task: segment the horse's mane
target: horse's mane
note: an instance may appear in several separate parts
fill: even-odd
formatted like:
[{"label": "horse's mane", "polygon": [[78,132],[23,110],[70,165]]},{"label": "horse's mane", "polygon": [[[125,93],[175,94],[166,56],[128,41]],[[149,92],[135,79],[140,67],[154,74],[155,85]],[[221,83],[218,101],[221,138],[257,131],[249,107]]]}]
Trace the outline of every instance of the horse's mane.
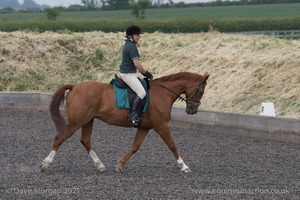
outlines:
[{"label": "horse's mane", "polygon": [[177,73],[161,77],[155,80],[163,81],[161,82],[166,81],[174,81],[180,79],[198,80],[201,80],[203,78],[202,75],[194,73],[188,72],[181,72]]}]

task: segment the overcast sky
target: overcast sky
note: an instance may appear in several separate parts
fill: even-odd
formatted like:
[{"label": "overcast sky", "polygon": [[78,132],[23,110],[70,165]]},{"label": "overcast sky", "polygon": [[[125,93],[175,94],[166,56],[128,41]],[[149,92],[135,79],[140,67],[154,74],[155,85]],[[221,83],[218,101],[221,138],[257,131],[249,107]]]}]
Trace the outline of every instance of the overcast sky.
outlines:
[{"label": "overcast sky", "polygon": [[[42,4],[46,4],[52,7],[55,6],[59,6],[68,7],[69,5],[76,4],[81,4],[81,0],[34,0],[36,3],[42,5]],[[183,1],[187,3],[190,2],[199,2],[204,1],[202,0],[173,0],[174,3]],[[20,3],[23,3],[23,0],[19,0]],[[164,1],[167,2],[167,0]],[[207,1],[207,0],[203,0],[205,1]]]}]

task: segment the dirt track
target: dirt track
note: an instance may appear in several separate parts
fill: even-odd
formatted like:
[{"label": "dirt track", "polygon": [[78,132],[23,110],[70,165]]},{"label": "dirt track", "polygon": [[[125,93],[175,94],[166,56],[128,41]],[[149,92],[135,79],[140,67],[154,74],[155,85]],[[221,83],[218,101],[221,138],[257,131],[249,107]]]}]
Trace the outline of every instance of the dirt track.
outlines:
[{"label": "dirt track", "polygon": [[0,199],[300,199],[300,145],[228,136],[212,133],[204,133],[182,129],[172,129],[175,141],[183,159],[192,170],[192,174],[182,174],[171,154],[164,143],[155,132],[151,131],[139,151],[129,160],[122,173],[114,172],[113,167],[118,159],[129,149],[134,135],[134,129],[130,129],[108,126],[96,119],[95,123],[93,137],[94,150],[109,170],[105,174],[100,174],[93,165],[92,161],[80,143],[80,133],[76,134],[63,144],[54,162],[45,173],[40,173],[39,166],[42,161],[49,153],[51,144],[54,137],[54,127],[47,112],[37,110],[0,108],[0,137],[1,151],[0,156]]}]

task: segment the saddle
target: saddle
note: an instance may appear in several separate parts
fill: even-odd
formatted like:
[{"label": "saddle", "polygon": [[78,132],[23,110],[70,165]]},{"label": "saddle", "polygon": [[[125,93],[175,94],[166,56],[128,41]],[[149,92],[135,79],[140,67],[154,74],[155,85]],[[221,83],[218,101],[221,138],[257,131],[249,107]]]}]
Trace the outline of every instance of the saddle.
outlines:
[{"label": "saddle", "polygon": [[[122,109],[131,109],[132,107],[132,103],[135,97],[136,97],[136,93],[116,74],[115,73],[115,78],[110,81],[110,84],[112,84],[114,88],[115,92],[115,103],[117,108]],[[138,78],[144,88],[146,92],[146,95],[141,104],[141,110],[143,113],[146,112],[147,109],[149,105],[149,92],[150,86],[147,78],[143,79]]]}]

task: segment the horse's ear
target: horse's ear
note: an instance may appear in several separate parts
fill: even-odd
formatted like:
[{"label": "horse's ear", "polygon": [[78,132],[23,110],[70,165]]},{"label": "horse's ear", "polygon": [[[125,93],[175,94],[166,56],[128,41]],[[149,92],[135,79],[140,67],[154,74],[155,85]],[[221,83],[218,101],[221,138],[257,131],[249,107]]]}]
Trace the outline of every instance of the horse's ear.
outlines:
[{"label": "horse's ear", "polygon": [[210,74],[206,73],[203,75],[203,79],[205,79],[202,81],[207,82],[205,81],[209,78]]}]

